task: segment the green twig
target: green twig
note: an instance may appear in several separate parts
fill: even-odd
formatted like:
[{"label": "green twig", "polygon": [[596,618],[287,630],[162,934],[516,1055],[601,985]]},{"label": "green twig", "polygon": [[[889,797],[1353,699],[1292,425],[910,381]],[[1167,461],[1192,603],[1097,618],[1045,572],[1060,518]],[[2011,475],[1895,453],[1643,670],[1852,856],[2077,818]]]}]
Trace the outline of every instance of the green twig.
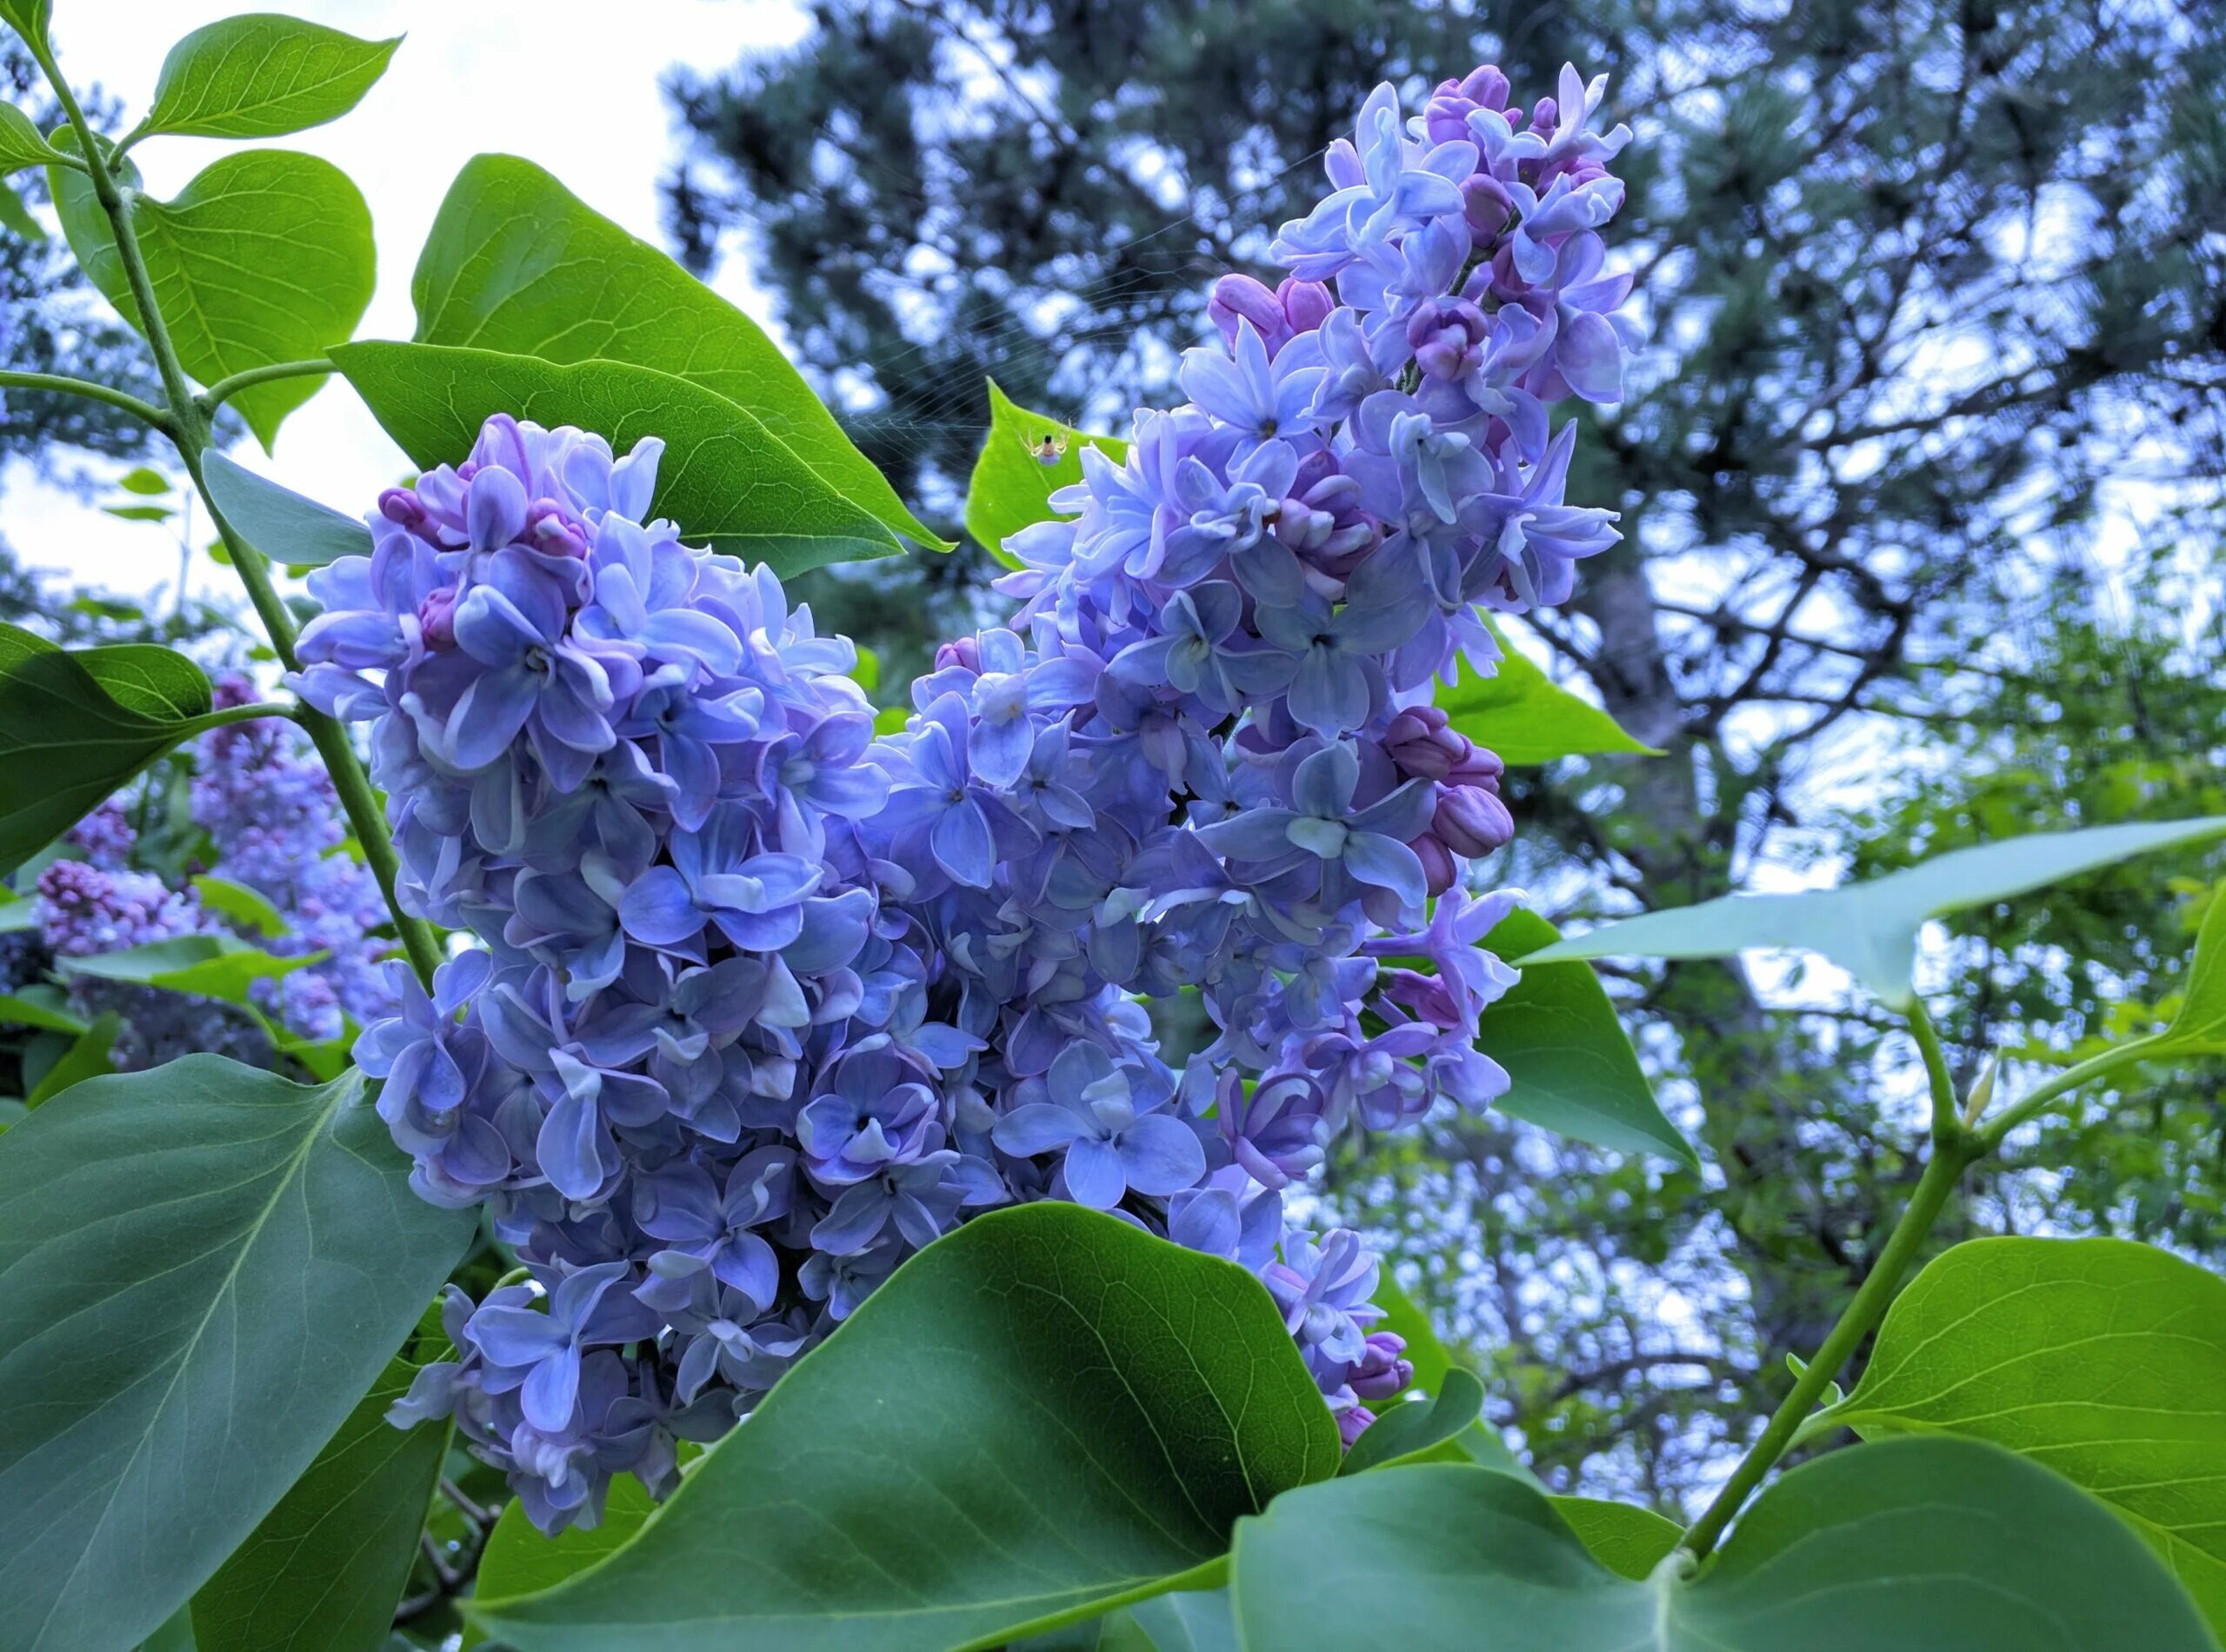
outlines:
[{"label": "green twig", "polygon": [[1720,1492],[1685,1534],[1680,1546],[1696,1560],[1708,1555],[1749,1495],[1794,1441],[1820,1396],[1881,1320],[1930,1229],[1976,1154],[1967,1143],[1958,1141],[1936,1149],[1905,1209],[1856,1295]]},{"label": "green twig", "polygon": [[1919,1049],[1928,1077],[1931,1101],[1931,1130],[1936,1149],[1953,1144],[1962,1135],[1961,1110],[1952,1074],[1940,1037],[1921,999],[1913,996],[1909,1010],[1910,1029]]},{"label": "green twig", "polygon": [[171,417],[161,409],[119,390],[67,376],[13,370],[0,370],[0,388],[14,388],[72,395],[98,401],[119,409],[157,430],[168,433],[173,429]]},{"label": "green twig", "polygon": [[281,703],[267,702],[221,709],[204,714],[198,721],[204,727],[213,727],[267,718],[276,718],[299,721],[299,707]]},{"label": "green twig", "polygon": [[336,370],[332,363],[324,357],[310,360],[276,363],[246,370],[217,381],[195,399],[204,414],[213,415],[217,408],[240,391],[264,383],[297,377],[329,375]]},{"label": "green twig", "polygon": [[[91,183],[113,232],[117,252],[169,401],[169,416],[163,426],[209,510],[276,652],[288,670],[298,670],[294,620],[274,587],[263,556],[234,530],[211,501],[203,473],[203,453],[210,443],[210,416],[196,396],[165,326],[123,192],[107,165],[89,168]],[[442,956],[432,927],[404,909],[397,893],[399,863],[375,791],[343,727],[305,704],[295,715],[322,757],[366,863],[377,882],[411,964],[428,989]],[[101,154],[95,133],[43,39],[28,42],[86,157]]]}]

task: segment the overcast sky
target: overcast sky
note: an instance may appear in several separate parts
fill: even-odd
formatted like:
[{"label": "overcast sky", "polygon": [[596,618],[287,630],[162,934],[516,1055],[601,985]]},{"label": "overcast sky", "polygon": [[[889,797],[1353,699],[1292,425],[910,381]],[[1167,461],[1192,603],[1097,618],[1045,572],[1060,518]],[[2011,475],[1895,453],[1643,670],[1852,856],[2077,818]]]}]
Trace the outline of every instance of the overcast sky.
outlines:
[{"label": "overcast sky", "polygon": [[[658,88],[661,77],[676,63],[722,68],[746,50],[792,44],[805,24],[786,0],[55,0],[55,33],[63,70],[79,87],[96,82],[125,103],[127,125],[143,111],[167,48],[190,30],[247,10],[283,10],[370,37],[407,37],[382,80],[352,114],[332,124],[268,142],[325,157],[352,176],[371,208],[379,255],[377,289],[359,335],[407,338],[415,325],[407,288],[418,249],[448,183],[470,157],[492,149],[525,155],[550,170],[592,206],[660,245],[656,184],[676,151],[673,124]],[[126,595],[176,579],[177,552],[161,528],[117,522],[64,490],[39,483],[18,463],[0,482],[0,527],[24,562]],[[250,440],[234,456],[352,515],[410,467],[342,381],[331,382],[283,426],[274,459]],[[233,145],[200,138],[150,138],[133,151],[151,192],[168,197]],[[762,303],[735,259],[715,284],[762,317]],[[197,557],[194,590],[216,591],[233,578],[228,570]]]}]

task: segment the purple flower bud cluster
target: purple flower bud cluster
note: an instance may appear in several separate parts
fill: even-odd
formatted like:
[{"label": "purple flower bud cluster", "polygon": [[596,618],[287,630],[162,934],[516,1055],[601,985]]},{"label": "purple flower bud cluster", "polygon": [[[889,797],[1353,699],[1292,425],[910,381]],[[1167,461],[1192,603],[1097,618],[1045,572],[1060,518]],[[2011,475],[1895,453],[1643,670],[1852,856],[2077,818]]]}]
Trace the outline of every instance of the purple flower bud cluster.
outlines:
[{"label": "purple flower bud cluster", "polygon": [[[152,873],[126,869],[119,862],[110,869],[90,860],[58,859],[41,871],[37,883],[40,936],[49,950],[58,957],[77,957],[109,953],[204,931],[208,920],[192,893],[174,891]],[[104,824],[92,836],[97,852],[107,859]]]},{"label": "purple flower bud cluster", "polygon": [[[210,836],[221,875],[263,896],[287,918],[287,934],[257,940],[280,957],[321,954],[317,962],[257,987],[261,1006],[300,1037],[324,1042],[343,1036],[350,1016],[360,1023],[393,1013],[396,1003],[383,967],[393,944],[371,937],[389,916],[374,877],[345,848],[345,821],[329,778],[304,737],[289,723],[258,722],[220,726],[198,743],[191,785],[191,817]],[[258,696],[246,677],[229,673],[213,685],[218,708],[249,703]]]},{"label": "purple flower bud cluster", "polygon": [[[1585,130],[1600,94],[1570,72],[1526,119],[1482,69],[1406,123],[1386,88],[1329,157],[1333,195],[1276,239],[1293,276],[1277,289],[1229,276],[1210,305],[1226,343],[1185,355],[1183,408],[1140,413],[1125,463],[1092,450],[1055,519],[1014,536],[1010,623],[944,646],[902,732],[876,740],[847,642],[820,637],[769,572],[682,545],[673,523],[647,520],[659,443],[618,459],[597,436],[490,419],[469,459],[381,498],[373,553],[320,571],[298,689],[333,715],[367,721],[413,904],[480,943],[443,966],[430,994],[392,964],[401,1013],[367,1028],[357,1054],[424,1197],[487,1206],[530,1279],[447,1305],[457,1359],[429,1368],[398,1416],[451,1416],[548,1529],[596,1517],[610,1473],[670,1483],[676,1440],[715,1438],[903,1260],[978,1209],[1052,1196],[1089,1204],[1258,1272],[1350,1439],[1411,1376],[1398,1336],[1373,1330],[1377,1264],[1356,1236],[1288,1224],[1283,1201],[1341,1129],[1407,1125],[1442,1100],[1484,1106],[1508,1081],[1475,1046],[1479,1011],[1515,978],[1477,943],[1519,896],[1468,893],[1467,863],[1509,839],[1499,765],[1429,703],[1436,680],[1497,658],[1480,610],[1516,610],[1568,594],[1575,561],[1613,542],[1609,514],[1562,502],[1574,426],[1549,437],[1549,402],[1615,395],[1623,346],[1597,231],[1620,197],[1602,166],[1628,136]],[[1162,1058],[1143,1002],[1188,992],[1199,996],[1216,1036],[1179,1068]]]}]

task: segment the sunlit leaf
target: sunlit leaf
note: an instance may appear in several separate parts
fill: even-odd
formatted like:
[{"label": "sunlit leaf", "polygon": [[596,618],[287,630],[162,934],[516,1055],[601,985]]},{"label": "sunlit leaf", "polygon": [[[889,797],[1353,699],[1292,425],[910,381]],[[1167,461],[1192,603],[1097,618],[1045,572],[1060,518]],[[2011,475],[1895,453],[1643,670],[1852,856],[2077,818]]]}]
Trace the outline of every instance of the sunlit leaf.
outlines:
[{"label": "sunlit leaf", "polygon": [[[184,370],[205,385],[250,368],[318,357],[351,335],[373,291],[375,260],[370,216],[357,187],[330,162],[285,150],[256,150],[225,157],[202,171],[168,203],[135,193],[139,181],[127,161],[124,181],[134,189],[131,219],[157,303]],[[64,232],[89,277],[127,320],[139,326],[137,310],[106,216],[85,174],[50,166],[48,176]],[[284,417],[316,392],[323,377],[306,375],[251,386],[230,398],[267,450]]]},{"label": "sunlit leaf", "polygon": [[1362,1472],[1432,1450],[1478,1422],[1484,1396],[1483,1385],[1474,1374],[1454,1366],[1441,1374],[1434,1394],[1429,1399],[1386,1403],[1374,1423],[1361,1432],[1338,1471],[1343,1475]]},{"label": "sunlit leaf", "polygon": [[1622,956],[1686,959],[1723,957],[1756,949],[1822,952],[1892,1008],[1903,1009],[1912,1001],[1910,971],[1917,933],[1927,920],[1994,903],[2146,853],[2203,842],[2226,833],[2226,816],[2168,823],[2133,823],[2024,836],[1953,851],[1881,878],[1832,889],[1789,894],[1736,895],[1613,923],[1553,945],[1517,963],[1543,963]]},{"label": "sunlit leaf", "polygon": [[969,483],[965,512],[966,531],[1009,568],[1019,565],[1003,548],[1005,537],[1055,515],[1048,501],[1052,491],[1083,480],[1083,451],[1087,446],[1101,450],[1116,463],[1125,461],[1129,444],[1120,438],[1083,433],[1053,418],[1017,407],[992,380],[987,385],[991,422]]},{"label": "sunlit leaf", "polygon": [[950,546],[918,521],[755,321],[682,269],[671,257],[588,207],[547,171],[515,156],[476,156],[460,172],[443,202],[412,278],[420,343],[476,349],[568,366],[597,360],[651,370],[710,393],[694,404],[714,413],[722,403],[741,409],[736,436],[782,446],[824,485],[892,532],[937,550]]},{"label": "sunlit leaf", "polygon": [[54,163],[58,153],[44,138],[26,115],[12,104],[0,101],[0,177],[30,167]]},{"label": "sunlit leaf", "polygon": [[400,39],[369,41],[294,17],[266,14],[231,17],[195,30],[173,45],[163,62],[141,133],[240,138],[277,136],[322,124],[350,110],[383,74]]},{"label": "sunlit leaf", "polygon": [[283,936],[290,931],[286,918],[266,896],[245,885],[212,875],[197,875],[190,882],[203,908],[218,913],[246,929],[268,939]]},{"label": "sunlit leaf", "polygon": [[686,540],[769,563],[783,576],[824,564],[894,554],[902,548],[889,529],[810,470],[737,405],[683,379],[649,369],[601,360],[563,366],[528,356],[425,344],[365,341],[333,350],[333,358],[391,436],[423,468],[463,460],[487,417],[503,410],[546,425],[571,424],[602,434],[622,453],[643,436],[656,436],[666,443],[652,510],[677,521]]},{"label": "sunlit leaf", "polygon": [[1503,630],[1486,621],[1501,647],[1502,657],[1494,676],[1478,676],[1464,663],[1458,682],[1450,689],[1439,689],[1435,700],[1456,729],[1513,765],[1541,764],[1572,756],[1613,754],[1663,755],[1630,736],[1603,710],[1560,686],[1509,640]]}]

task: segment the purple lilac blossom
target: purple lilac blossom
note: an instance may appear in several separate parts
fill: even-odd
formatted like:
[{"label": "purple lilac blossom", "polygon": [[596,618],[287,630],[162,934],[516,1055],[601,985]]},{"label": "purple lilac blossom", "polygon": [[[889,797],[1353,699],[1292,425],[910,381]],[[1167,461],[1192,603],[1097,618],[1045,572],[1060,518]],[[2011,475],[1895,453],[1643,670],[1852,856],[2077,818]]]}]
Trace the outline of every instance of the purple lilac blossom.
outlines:
[{"label": "purple lilac blossom", "polygon": [[[1627,336],[1598,233],[1622,200],[1606,166],[1630,135],[1591,128],[1603,87],[1570,71],[1526,116],[1490,67],[1441,86],[1411,120],[1383,87],[1327,157],[1332,194],[1275,238],[1283,283],[1224,276],[1208,303],[1223,341],[1186,353],[1182,408],[1139,411],[1125,462],[1092,449],[1050,519],[1011,536],[1006,623],[941,649],[902,731],[873,740],[849,643],[821,636],[768,571],[688,547],[651,510],[659,443],[618,458],[598,436],[491,418],[468,459],[381,497],[372,553],[319,571],[297,688],[333,715],[367,721],[413,909],[478,942],[363,1036],[361,1057],[426,1197],[486,1205],[531,1277],[449,1314],[457,1358],[428,1368],[397,1416],[450,1416],[548,1529],[596,1519],[613,1471],[669,1489],[677,1440],[716,1437],[903,1259],[976,1209],[1043,1197],[1076,1199],[1260,1275],[1350,1441],[1411,1376],[1397,1336],[1373,1329],[1377,1263],[1356,1235],[1287,1222],[1283,1202],[1341,1130],[1397,1129],[1442,1103],[1488,1106],[1508,1078],[1475,1044],[1478,1014],[1514,977],[1477,944],[1518,896],[1470,896],[1470,861],[1508,840],[1498,764],[1430,704],[1436,683],[1496,665],[1483,610],[1517,613],[1568,594],[1576,563],[1615,541],[1611,514],[1562,498],[1574,424],[1551,432],[1550,403],[1615,396]],[[1196,991],[1217,1036],[1179,1069],[1162,1058],[1143,1000]]]}]

